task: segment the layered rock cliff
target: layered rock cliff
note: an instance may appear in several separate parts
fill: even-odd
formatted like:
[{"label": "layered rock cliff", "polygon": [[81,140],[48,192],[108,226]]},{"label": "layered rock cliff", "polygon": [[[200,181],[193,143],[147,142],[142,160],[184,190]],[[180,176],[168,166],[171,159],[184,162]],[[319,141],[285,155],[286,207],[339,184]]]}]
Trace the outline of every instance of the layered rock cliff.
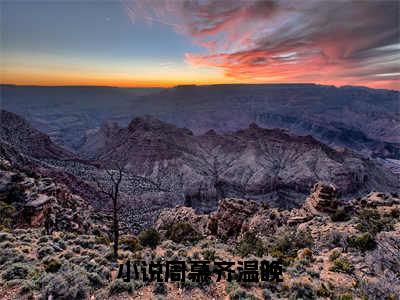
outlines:
[{"label": "layered rock cliff", "polygon": [[165,181],[167,185],[171,185],[182,179],[182,187],[186,203],[192,206],[205,210],[215,209],[218,200],[227,197],[249,198],[268,202],[273,206],[292,207],[301,204],[309,190],[318,181],[332,182],[336,187],[340,196],[353,195],[375,189],[385,191],[395,190],[398,177],[372,160],[364,158],[347,150],[335,150],[319,142],[310,136],[297,136],[280,129],[271,130],[262,128],[252,123],[248,128],[232,133],[221,134],[211,131],[199,136],[186,129],[162,122],[152,117],[135,118],[128,127],[117,130],[115,134],[107,136],[97,147],[96,162],[105,168],[110,167],[117,161],[126,165],[127,169],[137,174]]}]

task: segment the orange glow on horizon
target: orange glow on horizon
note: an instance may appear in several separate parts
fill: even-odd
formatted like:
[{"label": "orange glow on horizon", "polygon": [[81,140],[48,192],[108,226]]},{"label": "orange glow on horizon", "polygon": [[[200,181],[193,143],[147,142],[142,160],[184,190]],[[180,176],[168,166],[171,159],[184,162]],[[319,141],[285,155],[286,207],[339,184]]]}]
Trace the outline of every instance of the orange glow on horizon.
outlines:
[{"label": "orange glow on horizon", "polygon": [[237,81],[221,76],[200,76],[196,78],[191,74],[186,77],[173,74],[167,78],[137,78],[125,74],[118,76],[103,76],[94,74],[74,73],[56,73],[37,70],[35,71],[28,72],[17,71],[2,72],[0,80],[0,84],[28,85],[37,86],[100,86],[123,87],[157,87],[168,88],[180,85],[192,85],[190,84],[205,85],[223,83],[237,83]]},{"label": "orange glow on horizon", "polygon": [[[39,86],[95,86],[126,87],[153,87],[170,88],[179,85],[201,85],[224,84],[235,84],[239,83],[246,84],[303,83],[313,83],[325,85],[343,86],[345,85],[364,86],[372,88],[385,89],[400,90],[400,80],[383,80],[381,79],[376,81],[360,80],[360,78],[332,79],[327,79],[330,77],[322,76],[317,80],[312,80],[315,78],[290,77],[286,78],[283,76],[274,76],[272,71],[270,77],[240,78],[232,76],[232,74],[223,73],[219,76],[215,75],[201,74],[196,77],[196,73],[192,73],[185,77],[178,73],[171,72],[171,76],[167,78],[152,76],[146,76],[149,78],[139,78],[125,74],[118,74],[115,76],[106,76],[103,74],[88,73],[83,72],[79,73],[75,72],[50,72],[47,70],[7,70],[1,72],[0,84],[24,85]],[[298,68],[297,72],[301,71]]]},{"label": "orange glow on horizon", "polygon": [[361,86],[378,89],[384,89],[400,91],[400,82],[387,81],[371,82],[365,82],[361,83],[357,82],[352,83],[346,82],[338,82],[326,81],[322,82],[300,81],[258,81],[254,82],[248,81],[196,81],[174,80],[112,80],[104,78],[105,79],[91,80],[67,80],[61,81],[56,79],[52,80],[0,80],[0,84],[7,85],[32,86],[101,86],[127,88],[170,88],[181,85],[206,85],[229,84],[282,84],[309,83],[325,85],[330,85],[338,87],[345,86]]}]

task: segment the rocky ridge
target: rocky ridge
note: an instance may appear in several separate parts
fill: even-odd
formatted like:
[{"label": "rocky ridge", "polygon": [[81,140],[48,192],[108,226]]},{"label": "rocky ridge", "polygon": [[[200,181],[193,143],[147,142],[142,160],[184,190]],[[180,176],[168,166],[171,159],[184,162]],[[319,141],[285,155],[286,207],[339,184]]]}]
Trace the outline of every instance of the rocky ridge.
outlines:
[{"label": "rocky ridge", "polygon": [[47,232],[57,231],[70,232],[81,234],[92,231],[98,225],[100,229],[106,233],[109,229],[107,226],[110,219],[107,215],[98,212],[93,209],[89,203],[78,195],[72,193],[66,185],[55,182],[53,178],[48,177],[44,177],[39,174],[32,171],[20,170],[15,167],[10,161],[0,158],[0,201],[2,208],[2,219],[3,229],[7,228],[5,224],[12,228],[46,228]]},{"label": "rocky ridge", "polygon": [[76,157],[75,155],[53,143],[48,136],[35,129],[27,122],[22,118],[13,113],[0,109],[0,144],[6,143],[10,144],[20,153],[41,159],[42,158],[70,159]]},{"label": "rocky ridge", "polygon": [[[221,132],[231,132],[244,128],[254,122],[263,127],[272,128],[285,128],[297,134],[313,136],[322,142],[333,147],[346,147],[364,154],[378,157],[399,159],[399,92],[350,86],[339,87],[311,84],[230,84],[232,85],[180,86],[168,89],[159,89],[88,87],[41,87],[1,85],[3,107],[24,117],[37,128],[51,136],[52,140],[70,149],[80,149],[86,139],[91,143],[92,130],[96,130],[107,120],[117,121],[123,127],[135,117],[150,115],[180,127],[188,128],[197,134],[202,134],[211,129]],[[84,138],[87,133],[88,139]]]},{"label": "rocky ridge", "polygon": [[214,235],[220,238],[224,238],[235,239],[242,236],[244,232],[252,231],[262,234],[274,234],[279,227],[290,226],[297,226],[313,220],[327,220],[339,210],[344,209],[349,215],[354,214],[363,209],[391,208],[395,209],[400,207],[400,199],[398,193],[380,193],[374,192],[350,201],[342,201],[336,198],[336,188],[331,184],[320,182],[313,187],[309,196],[301,207],[288,210],[273,208],[263,205],[251,200],[228,198],[221,200],[216,211],[209,214],[197,214],[191,207],[178,206],[174,208],[166,209],[161,212],[155,223],[155,228],[163,232],[173,224],[179,222],[187,222],[201,234]]},{"label": "rocky ridge", "polygon": [[297,136],[280,129],[264,129],[252,123],[248,128],[233,133],[219,134],[212,130],[198,137],[187,129],[168,124],[151,117],[135,118],[126,128],[120,129],[101,143],[95,156],[96,162],[104,168],[111,167],[113,162],[118,161],[126,165],[127,169],[152,179],[163,178],[170,185],[176,184],[178,179],[182,179],[185,201],[192,203],[192,206],[203,211],[209,211],[216,208],[218,200],[228,197],[247,198],[269,203],[271,205],[285,208],[299,206],[315,182],[324,181],[333,183],[341,197],[346,196],[351,197],[371,190],[392,191],[397,189],[399,177],[372,160],[364,158],[347,150],[335,150],[319,142],[310,136]]},{"label": "rocky ridge", "polygon": [[226,198],[237,198],[252,199],[258,202],[267,203],[272,207],[289,208],[301,206],[314,183],[321,180],[335,184],[337,197],[353,198],[373,190],[386,191],[394,191],[398,185],[398,176],[376,163],[346,150],[335,150],[311,138],[293,135],[283,130],[262,129],[254,123],[248,128],[232,133],[220,134],[212,130],[203,135],[195,136],[190,130],[166,123],[151,117],[136,118],[125,129],[111,123],[104,127],[103,143],[98,152],[95,163],[73,157],[67,152],[52,143],[47,136],[34,129],[24,120],[13,114],[2,111],[1,115],[6,122],[1,123],[0,155],[27,170],[34,170],[42,176],[52,178],[61,183],[66,184],[72,192],[89,201],[93,207],[104,208],[108,205],[107,199],[98,191],[94,181],[107,184],[107,169],[114,169],[114,162],[125,163],[126,171],[121,187],[121,201],[125,206],[123,218],[129,228],[137,232],[153,223],[160,210],[167,207],[173,207],[177,204],[189,206],[200,212],[209,212],[217,209],[219,200]]}]

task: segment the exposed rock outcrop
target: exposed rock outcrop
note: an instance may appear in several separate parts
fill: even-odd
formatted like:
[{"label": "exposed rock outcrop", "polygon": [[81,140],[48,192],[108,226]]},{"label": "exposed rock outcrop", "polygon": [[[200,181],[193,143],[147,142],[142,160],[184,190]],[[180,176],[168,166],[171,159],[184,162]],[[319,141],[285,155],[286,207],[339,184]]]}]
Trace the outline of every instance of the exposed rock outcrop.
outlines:
[{"label": "exposed rock outcrop", "polygon": [[243,233],[248,231],[256,233],[256,234],[261,233],[268,236],[274,234],[278,229],[280,227],[287,223],[287,215],[284,211],[280,211],[276,209],[265,209],[261,208],[250,218],[243,224],[241,231]]},{"label": "exposed rock outcrop", "polygon": [[194,209],[188,207],[180,206],[170,209],[164,209],[158,217],[154,225],[157,230],[164,235],[171,226],[179,222],[189,223],[197,232],[206,235],[212,235],[224,239],[229,239],[234,240],[246,232],[250,231],[256,233],[263,232],[263,234],[274,234],[278,228],[286,224],[288,213],[277,209],[269,209],[258,204],[254,201],[239,199],[226,198],[220,201],[217,211],[210,214],[197,214]]},{"label": "exposed rock outcrop", "polygon": [[248,220],[252,216],[256,213],[259,208],[259,206],[256,202],[252,201],[248,201],[240,199],[224,199],[219,202],[218,210],[214,213],[210,215],[210,221],[209,225],[210,231],[214,233],[217,236],[223,238],[228,238],[237,237],[241,233],[244,222]]},{"label": "exposed rock outcrop", "polygon": [[317,182],[314,186],[309,197],[308,197],[303,205],[303,209],[312,214],[316,215],[322,213],[331,213],[335,211],[338,207],[336,187],[331,184],[321,182]]},{"label": "exposed rock outcrop", "polygon": [[79,196],[71,192],[66,185],[54,182],[52,178],[41,177],[34,173],[28,174],[15,168],[11,168],[11,163],[6,160],[2,159],[0,166],[0,201],[14,210],[11,215],[3,216],[10,219],[9,225],[12,227],[16,226],[21,227],[43,227],[47,232],[58,231],[84,233],[90,231],[96,227],[96,223],[95,218],[101,218],[101,227],[104,227],[104,231],[108,230],[106,226],[110,220],[108,216],[99,214],[83,199]]},{"label": "exposed rock outcrop", "polygon": [[310,194],[306,199],[302,206],[298,209],[294,209],[290,211],[290,215],[288,221],[288,225],[292,226],[307,222],[314,218],[316,216],[326,216],[335,212],[339,205],[339,203],[336,197],[337,197],[336,187],[334,185],[322,182],[318,182],[312,187]]},{"label": "exposed rock outcrop", "polygon": [[161,234],[165,236],[166,232],[175,224],[182,222],[189,223],[198,233],[203,234],[207,234],[208,232],[207,224],[208,220],[208,215],[198,215],[193,208],[182,206],[176,206],[178,207],[163,210],[156,221],[154,226]]}]

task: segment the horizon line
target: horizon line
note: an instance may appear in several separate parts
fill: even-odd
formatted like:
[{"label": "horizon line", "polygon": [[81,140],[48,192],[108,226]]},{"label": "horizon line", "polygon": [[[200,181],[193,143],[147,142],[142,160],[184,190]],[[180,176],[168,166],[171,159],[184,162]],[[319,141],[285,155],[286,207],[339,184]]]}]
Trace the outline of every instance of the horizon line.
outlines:
[{"label": "horizon line", "polygon": [[81,87],[104,88],[127,89],[170,89],[182,87],[191,87],[222,86],[236,86],[243,85],[241,86],[249,85],[247,86],[266,85],[272,86],[275,85],[307,85],[322,86],[339,88],[348,87],[366,88],[376,90],[383,90],[400,92],[400,89],[378,88],[360,85],[353,85],[349,84],[345,85],[323,84],[310,82],[306,83],[299,83],[293,82],[291,83],[226,83],[204,84],[183,84],[167,86],[143,86],[139,85],[135,86],[124,86],[102,85],[90,85],[92,84],[80,85],[69,84],[61,85],[51,85],[29,84],[1,83],[0,82],[0,86],[5,86],[28,87],[49,87],[47,88],[55,87],[53,88],[62,87]]}]

